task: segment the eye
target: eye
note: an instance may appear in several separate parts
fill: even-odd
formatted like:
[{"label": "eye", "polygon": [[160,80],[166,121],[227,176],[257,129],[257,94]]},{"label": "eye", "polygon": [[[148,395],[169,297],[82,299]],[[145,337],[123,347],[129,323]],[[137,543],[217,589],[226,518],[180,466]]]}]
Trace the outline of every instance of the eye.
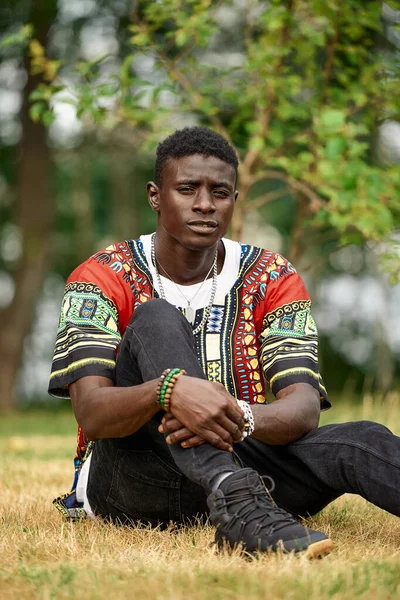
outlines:
[{"label": "eye", "polygon": [[179,193],[188,194],[192,192],[194,190],[191,188],[186,186],[184,187],[179,187],[178,190]]},{"label": "eye", "polygon": [[223,189],[216,189],[215,191],[214,189],[214,194],[220,197],[225,198],[229,196],[229,192],[227,190]]}]

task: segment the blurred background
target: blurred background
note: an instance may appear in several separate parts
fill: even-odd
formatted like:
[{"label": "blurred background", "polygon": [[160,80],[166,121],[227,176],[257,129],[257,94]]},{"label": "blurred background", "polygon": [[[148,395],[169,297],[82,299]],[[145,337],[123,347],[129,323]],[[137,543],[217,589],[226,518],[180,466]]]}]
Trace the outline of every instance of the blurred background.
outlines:
[{"label": "blurred background", "polygon": [[47,396],[47,386],[63,288],[69,273],[89,255],[113,242],[154,231],[155,219],[146,202],[145,183],[152,178],[156,144],[176,129],[189,125],[206,125],[225,135],[235,145],[241,160],[240,195],[230,237],[275,250],[289,257],[304,278],[314,302],[313,312],[319,328],[321,367],[325,382],[332,395],[352,400],[374,394],[384,401],[400,384],[400,7],[398,2],[295,0],[289,1],[133,0],[3,0],[0,13],[0,411],[57,401]]}]

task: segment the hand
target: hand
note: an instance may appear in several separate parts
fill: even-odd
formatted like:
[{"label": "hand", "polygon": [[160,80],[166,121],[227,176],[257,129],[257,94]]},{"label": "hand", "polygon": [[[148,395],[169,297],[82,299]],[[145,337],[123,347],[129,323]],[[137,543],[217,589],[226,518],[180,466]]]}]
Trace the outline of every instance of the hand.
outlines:
[{"label": "hand", "polygon": [[182,447],[187,448],[198,446],[204,444],[205,440],[188,429],[176,418],[170,413],[166,413],[163,418],[158,430],[161,434],[167,434],[166,441],[169,444],[180,443]]},{"label": "hand", "polygon": [[244,426],[243,412],[239,407],[235,399],[230,395],[222,384],[206,380],[182,375],[178,379],[174,387],[171,399],[170,412],[187,430],[183,435],[190,433],[222,450],[231,451],[233,442],[241,440]]}]

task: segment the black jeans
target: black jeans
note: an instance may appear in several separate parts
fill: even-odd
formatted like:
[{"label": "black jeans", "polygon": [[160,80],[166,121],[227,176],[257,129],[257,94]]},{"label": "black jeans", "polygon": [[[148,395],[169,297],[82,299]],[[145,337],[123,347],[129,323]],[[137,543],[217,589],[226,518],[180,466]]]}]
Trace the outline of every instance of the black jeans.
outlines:
[{"label": "black jeans", "polygon": [[[219,450],[209,444],[185,450],[179,445],[168,445],[157,429],[162,417],[161,411],[136,433],[125,438],[96,441],[91,462],[88,485],[88,501],[95,512],[112,520],[151,523],[182,522],[207,515],[206,495],[210,491],[212,479],[221,472],[237,470],[243,466],[254,468],[260,475],[267,475],[273,479],[275,485],[272,495],[277,504],[295,515],[302,516],[315,514],[330,502],[344,493],[357,493],[376,505],[400,517],[400,439],[380,424],[364,421],[325,426],[313,431],[294,443],[283,446],[271,446],[250,438],[235,445],[233,454]],[[116,365],[116,386],[131,386],[156,378],[168,367],[183,367],[189,375],[205,378],[196,356],[191,326],[179,311],[164,300],[158,299],[145,303],[137,308],[121,342]]]}]

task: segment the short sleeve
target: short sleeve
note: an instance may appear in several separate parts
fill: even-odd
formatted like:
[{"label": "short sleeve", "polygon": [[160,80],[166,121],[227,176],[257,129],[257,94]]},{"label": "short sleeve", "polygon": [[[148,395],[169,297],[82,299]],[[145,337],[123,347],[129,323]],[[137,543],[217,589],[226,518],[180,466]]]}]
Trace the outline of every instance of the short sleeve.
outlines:
[{"label": "short sleeve", "polygon": [[331,407],[319,369],[318,358],[318,333],[316,325],[311,313],[311,300],[300,276],[289,262],[280,255],[276,255],[269,267],[269,279],[264,307],[264,313],[260,338],[261,361],[266,382],[270,387],[274,395],[287,386],[297,383],[308,383],[319,391],[322,410]]},{"label": "short sleeve", "polygon": [[49,385],[49,393],[56,397],[68,397],[68,385],[85,376],[91,375],[104,376],[114,380],[115,354],[121,338],[118,328],[118,312],[115,303],[94,283],[74,281],[69,283],[66,287],[62,302],[61,313],[55,346]]}]

